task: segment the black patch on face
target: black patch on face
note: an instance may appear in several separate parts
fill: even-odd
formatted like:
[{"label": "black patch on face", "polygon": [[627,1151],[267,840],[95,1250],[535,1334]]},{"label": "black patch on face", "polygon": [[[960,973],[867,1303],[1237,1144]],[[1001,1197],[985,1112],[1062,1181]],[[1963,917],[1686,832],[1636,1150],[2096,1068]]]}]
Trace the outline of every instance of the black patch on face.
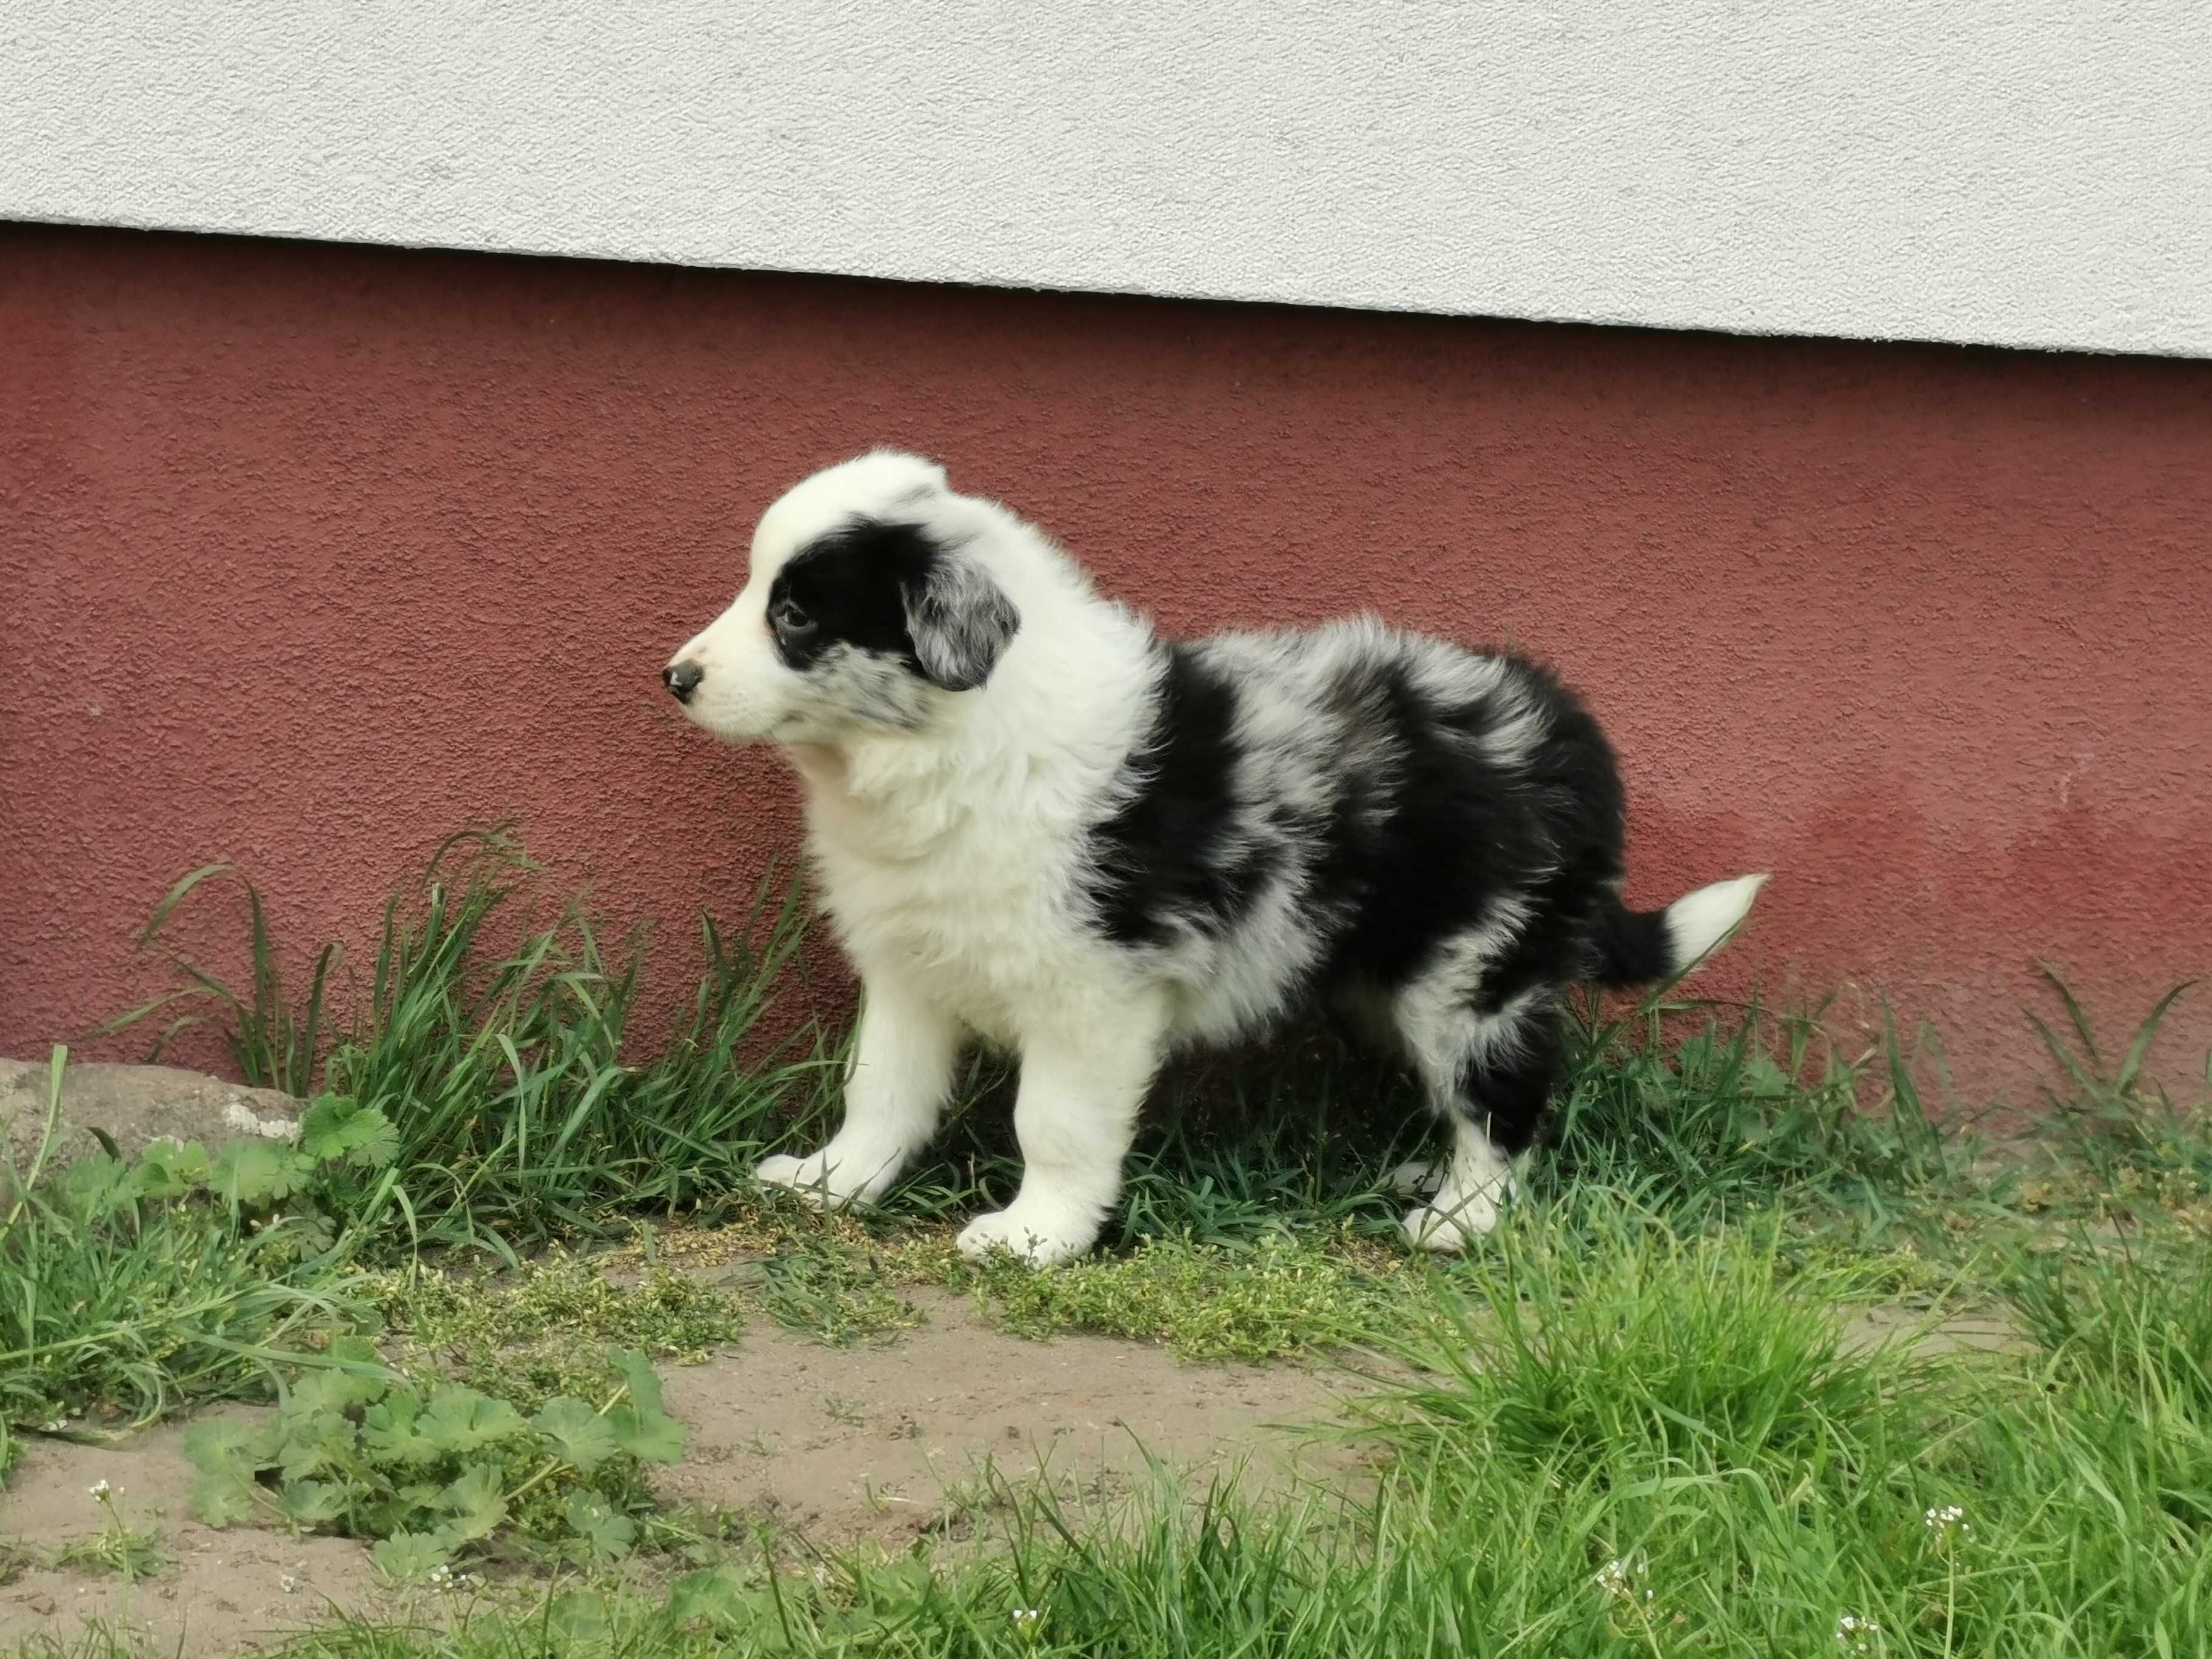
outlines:
[{"label": "black patch on face", "polygon": [[940,544],[918,524],[856,517],[793,555],[771,582],[766,613],[779,653],[794,672],[805,672],[836,646],[893,659],[916,677],[951,691],[981,686],[1020,623],[1018,611],[978,565]]},{"label": "black patch on face", "polygon": [[918,677],[923,672],[907,622],[905,592],[927,583],[943,552],[919,525],[856,519],[813,541],[790,558],[772,580],[767,613],[781,657],[794,672],[805,672],[837,646],[895,658]]},{"label": "black patch on face", "polygon": [[1255,836],[1237,837],[1238,806],[1234,796],[1236,695],[1232,686],[1184,647],[1169,646],[1152,731],[1119,782],[1130,792],[1119,809],[1092,832],[1092,870],[1086,890],[1097,925],[1107,938],[1121,945],[1165,945],[1182,928],[1223,933],[1243,916],[1280,860],[1279,848]]}]

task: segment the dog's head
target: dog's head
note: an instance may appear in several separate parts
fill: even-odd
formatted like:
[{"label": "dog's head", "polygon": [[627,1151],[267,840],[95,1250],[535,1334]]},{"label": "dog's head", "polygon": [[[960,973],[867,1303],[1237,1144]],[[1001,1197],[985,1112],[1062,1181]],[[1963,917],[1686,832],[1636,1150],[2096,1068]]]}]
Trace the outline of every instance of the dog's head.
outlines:
[{"label": "dog's head", "polygon": [[912,456],[876,453],[831,467],[799,483],[769,507],[753,534],[749,580],[728,609],[676,653],[662,672],[663,682],[693,721],[727,741],[830,744],[868,731],[925,731],[955,696],[982,686],[1019,626],[1018,611],[969,547],[980,530],[936,465]]}]

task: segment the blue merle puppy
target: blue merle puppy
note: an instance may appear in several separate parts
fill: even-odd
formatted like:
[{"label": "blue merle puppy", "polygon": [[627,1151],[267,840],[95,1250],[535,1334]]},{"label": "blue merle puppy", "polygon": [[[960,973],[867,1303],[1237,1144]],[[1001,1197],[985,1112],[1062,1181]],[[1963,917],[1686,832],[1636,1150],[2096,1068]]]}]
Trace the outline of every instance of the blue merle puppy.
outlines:
[{"label": "blue merle puppy", "polygon": [[1140,1103],[1164,1058],[1179,1048],[1261,1035],[1316,1004],[1352,1012],[1408,1062],[1450,1138],[1441,1157],[1401,1170],[1412,1243],[1450,1250],[1493,1225],[1562,1065],[1561,1001],[1577,983],[1635,988],[1682,974],[1743,921],[1764,878],[1743,875],[1645,912],[1622,902],[1624,793],[1607,739],[1577,700],[1538,666],[1354,618],[1314,629],[1165,641],[1140,616],[1103,596],[1049,537],[996,502],[956,493],[930,461],[878,452],[815,474],[771,504],[753,534],[748,577],[731,606],[672,656],[662,678],[690,720],[727,742],[775,744],[799,774],[824,908],[863,984],[863,1006],[842,1127],[817,1152],[767,1159],[757,1176],[833,1206],[871,1200],[894,1181],[939,1126],[963,1043],[978,1037],[1019,1057],[1015,1122],[1025,1169],[1012,1204],[972,1220],[958,1242],[972,1257],[1006,1249],[1042,1266],[1087,1252],[1116,1201]]}]

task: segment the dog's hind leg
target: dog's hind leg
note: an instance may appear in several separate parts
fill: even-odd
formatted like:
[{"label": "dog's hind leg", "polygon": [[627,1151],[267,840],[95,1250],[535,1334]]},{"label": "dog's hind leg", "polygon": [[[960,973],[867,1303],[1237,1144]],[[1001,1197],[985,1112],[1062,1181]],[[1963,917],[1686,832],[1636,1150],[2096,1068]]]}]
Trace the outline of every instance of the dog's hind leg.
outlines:
[{"label": "dog's hind leg", "polygon": [[1496,1226],[1501,1206],[1515,1190],[1514,1164],[1534,1141],[1561,1065],[1561,1039],[1548,993],[1522,999],[1493,1014],[1465,1013],[1454,1029],[1431,1023],[1425,1030],[1408,1030],[1426,1039],[1415,1054],[1416,1067],[1428,1085],[1432,1105],[1451,1127],[1452,1145],[1424,1202],[1408,1212],[1402,1226],[1410,1243],[1431,1250],[1455,1250]]},{"label": "dog's hind leg", "polygon": [[1425,1198],[1434,1195],[1442,1185],[1449,1168],[1449,1157],[1408,1160],[1395,1167],[1385,1179],[1394,1194],[1407,1198]]},{"label": "dog's hind leg", "polygon": [[756,1178],[763,1183],[792,1188],[815,1205],[832,1207],[873,1200],[886,1190],[936,1132],[950,1091],[963,1032],[958,1023],[896,979],[872,975],[866,985],[854,1055],[845,1088],[844,1120],[836,1135],[818,1152],[805,1157],[775,1156],[757,1165]]}]

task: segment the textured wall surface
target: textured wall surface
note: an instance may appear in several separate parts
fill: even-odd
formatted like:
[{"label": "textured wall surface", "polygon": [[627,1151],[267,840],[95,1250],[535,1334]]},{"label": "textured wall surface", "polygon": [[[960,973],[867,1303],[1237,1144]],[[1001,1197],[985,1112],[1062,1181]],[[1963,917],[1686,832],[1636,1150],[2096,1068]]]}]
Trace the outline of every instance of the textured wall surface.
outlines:
[{"label": "textured wall surface", "polygon": [[1480,5],[1460,0],[774,0],[775,3],[269,0],[229,6],[158,0],[9,0],[0,114],[0,216],[1034,287],[1727,330],[2212,356],[2212,147],[2205,143],[2212,8],[2183,0],[1826,0],[1763,7],[1733,0]]},{"label": "textured wall surface", "polygon": [[[1807,997],[1841,986],[1848,1020],[1877,987],[1939,1027],[1966,1086],[2021,1094],[2038,1057],[2022,1020],[2039,957],[2063,967],[2115,1028],[2172,981],[2212,968],[2211,372],[2191,363],[1717,337],[986,291],[108,232],[0,230],[0,1052],[31,1054],[125,1006],[160,981],[130,940],[168,881],[202,860],[234,858],[261,878],[289,948],[343,937],[364,965],[382,896],[446,830],[513,815],[540,856],[592,881],[611,911],[662,924],[661,994],[685,993],[696,911],[738,912],[769,854],[794,842],[794,789],[769,756],[718,750],[667,707],[657,668],[736,588],[753,517],[798,475],[878,441],[933,452],[959,484],[1018,503],[1173,630],[1312,619],[1360,605],[1470,640],[1514,640],[1553,659],[1591,698],[1624,754],[1632,799],[1632,897],[1657,903],[1704,880],[1763,867],[1777,876],[1715,985]],[[2212,1042],[2212,1002],[2184,1003],[2163,1059],[2181,1065]],[[236,965],[239,938],[210,922],[203,936]]]}]

